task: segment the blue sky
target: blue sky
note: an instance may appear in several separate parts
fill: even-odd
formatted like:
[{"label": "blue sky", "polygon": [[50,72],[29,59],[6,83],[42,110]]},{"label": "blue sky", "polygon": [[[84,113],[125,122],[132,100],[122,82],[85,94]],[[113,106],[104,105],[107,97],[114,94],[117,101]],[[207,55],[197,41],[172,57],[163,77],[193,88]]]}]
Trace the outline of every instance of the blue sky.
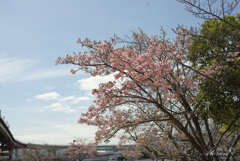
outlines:
[{"label": "blue sky", "polygon": [[[174,0],[123,0],[119,1],[107,0],[92,0],[84,1],[74,0],[70,1],[56,0],[46,1],[48,0],[22,0],[2,1],[0,7],[0,42],[1,46],[0,51],[0,103],[1,114],[9,124],[14,137],[23,142],[28,142],[40,144],[67,144],[75,138],[81,137],[93,140],[97,129],[96,127],[89,126],[78,124],[77,121],[81,114],[85,112],[90,105],[93,104],[94,96],[91,95],[91,88],[97,88],[99,83],[111,80],[113,76],[91,78],[93,77],[81,71],[74,75],[70,73],[70,69],[77,69],[77,66],[71,65],[55,65],[55,60],[60,56],[87,51],[75,42],[78,37],[84,39],[86,36],[92,40],[107,40],[115,34],[121,37],[131,34],[130,30],[137,31],[140,26],[148,35],[160,35],[160,29],[162,25],[167,34],[167,38],[173,38],[176,36],[171,29],[183,24],[187,26],[199,27],[198,22],[203,23],[202,19],[196,18],[188,12],[184,10],[184,5]],[[109,144],[116,144],[119,139],[113,139]]]}]

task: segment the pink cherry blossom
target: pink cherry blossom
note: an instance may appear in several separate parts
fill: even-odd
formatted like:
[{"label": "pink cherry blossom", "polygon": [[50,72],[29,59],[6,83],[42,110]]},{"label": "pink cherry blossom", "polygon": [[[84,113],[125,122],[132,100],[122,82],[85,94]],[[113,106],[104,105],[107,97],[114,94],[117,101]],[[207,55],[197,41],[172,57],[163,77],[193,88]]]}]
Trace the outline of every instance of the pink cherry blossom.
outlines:
[{"label": "pink cherry blossom", "polygon": [[[133,157],[140,157],[140,149],[147,149],[156,158],[163,156],[166,158],[176,159],[180,157],[187,157],[191,158],[193,153],[205,161],[210,158],[204,155],[204,151],[225,138],[226,134],[222,138],[220,133],[210,135],[208,134],[218,130],[209,119],[199,119],[202,113],[199,109],[198,102],[200,101],[195,97],[198,90],[198,83],[206,76],[210,76],[214,73],[213,69],[220,72],[223,67],[219,66],[215,63],[203,70],[198,71],[204,74],[196,78],[192,70],[198,70],[197,67],[191,67],[191,70],[186,65],[188,61],[187,55],[192,39],[190,36],[190,31],[184,30],[179,31],[174,43],[157,38],[149,38],[141,29],[138,34],[133,34],[133,41],[132,46],[126,46],[118,48],[114,47],[117,42],[120,38],[115,35],[109,42],[91,42],[88,38],[83,41],[78,40],[82,45],[89,48],[89,52],[80,53],[74,57],[68,56],[56,59],[56,64],[61,63],[65,64],[70,63],[78,66],[79,70],[83,70],[93,76],[103,76],[113,74],[116,81],[110,81],[107,83],[101,83],[98,89],[93,89],[92,94],[98,99],[94,100],[95,106],[90,106],[87,112],[81,115],[77,123],[97,126],[98,130],[95,134],[95,144],[100,143],[103,141],[108,141],[115,136],[120,138],[119,145],[133,141],[137,144],[131,148],[126,150],[126,155]],[[72,69],[70,73],[74,74],[78,71]],[[219,143],[218,146],[225,147],[225,144]],[[120,86],[117,86],[116,80],[120,82]],[[186,146],[182,140],[187,140]],[[125,111],[123,107],[129,108]],[[200,58],[199,61],[205,60]],[[213,143],[207,144],[211,141]]]}]

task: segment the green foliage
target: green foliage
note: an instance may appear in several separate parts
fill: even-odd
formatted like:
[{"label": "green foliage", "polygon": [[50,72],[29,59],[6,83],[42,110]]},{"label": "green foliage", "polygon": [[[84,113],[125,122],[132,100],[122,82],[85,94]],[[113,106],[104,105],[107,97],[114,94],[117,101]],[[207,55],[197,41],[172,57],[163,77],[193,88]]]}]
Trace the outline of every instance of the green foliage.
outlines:
[{"label": "green foliage", "polygon": [[[219,73],[212,74],[212,78],[218,80],[237,62],[237,58],[240,57],[240,54],[237,54],[236,57],[227,55],[230,52],[239,52],[240,42],[240,13],[236,17],[232,16],[225,16],[224,20],[227,22],[218,20],[215,18],[207,20],[201,25],[200,35],[194,37],[194,41],[192,45],[189,50],[189,59],[193,64],[194,66],[198,66],[199,69],[206,69],[207,66],[211,66],[216,62],[220,66],[224,66],[224,69]],[[240,126],[240,97],[239,93],[227,90],[227,89],[217,85],[212,90],[204,99],[200,106],[201,111],[205,111],[199,116],[203,117],[207,114],[213,119],[215,123],[226,126],[230,125],[233,120],[234,122],[233,126],[230,131],[236,131]],[[240,64],[235,67],[223,81],[225,85],[231,87],[235,89],[240,89]],[[202,96],[215,84],[207,79],[201,81],[199,85],[200,91],[197,96],[198,99],[202,98]],[[205,58],[202,61],[197,59],[201,57]],[[230,58],[235,60],[233,61],[226,61]],[[209,107],[206,106],[206,103],[209,103]]]},{"label": "green foliage", "polygon": [[[236,17],[232,16],[229,17],[225,16],[225,21],[229,22],[230,24],[227,23],[216,19],[217,18],[206,20],[201,26],[200,35],[194,37],[194,42],[191,47],[189,51],[190,51],[189,57],[192,62],[196,64],[197,58],[202,57],[207,58],[205,59],[207,60],[198,62],[199,63],[203,66],[206,66],[212,59],[220,60],[223,58],[224,54],[225,53],[237,51],[236,50],[237,43],[239,45],[240,33],[240,15],[239,13]],[[210,55],[210,53],[214,53],[217,55]],[[232,24],[233,26],[229,25]],[[235,26],[237,27],[232,27]]]}]

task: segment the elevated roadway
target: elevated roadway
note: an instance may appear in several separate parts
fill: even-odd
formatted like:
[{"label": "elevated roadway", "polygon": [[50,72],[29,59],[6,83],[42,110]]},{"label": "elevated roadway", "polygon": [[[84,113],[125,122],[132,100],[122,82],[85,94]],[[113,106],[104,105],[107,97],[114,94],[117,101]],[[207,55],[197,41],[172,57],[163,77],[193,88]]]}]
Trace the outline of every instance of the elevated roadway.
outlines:
[{"label": "elevated roadway", "polygon": [[2,117],[0,112],[0,144],[0,161],[2,156],[7,156],[6,158],[7,160],[11,160],[12,159],[13,149],[25,147],[27,147],[27,144],[21,142],[15,139],[12,134],[9,128],[9,124],[8,126]]},{"label": "elevated roadway", "polygon": [[[109,152],[115,152],[124,151],[126,147],[132,146],[130,145],[124,145],[121,147],[117,147],[117,145],[94,145],[97,149],[98,152],[102,151]],[[64,149],[70,146],[68,145],[51,145],[47,144],[48,147],[52,149],[55,149],[56,151],[59,150]],[[45,145],[38,144],[34,144],[30,143],[30,145],[37,146],[43,146]]]}]

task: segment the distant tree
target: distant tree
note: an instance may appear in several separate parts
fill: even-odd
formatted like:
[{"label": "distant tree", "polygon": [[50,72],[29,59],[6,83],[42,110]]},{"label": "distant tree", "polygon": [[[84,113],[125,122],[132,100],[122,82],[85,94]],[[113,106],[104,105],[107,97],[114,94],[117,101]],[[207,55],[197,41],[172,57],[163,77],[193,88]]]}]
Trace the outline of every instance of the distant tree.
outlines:
[{"label": "distant tree", "polygon": [[60,158],[56,156],[53,151],[54,148],[51,146],[50,146],[47,144],[40,146],[42,145],[37,145],[31,144],[29,143],[27,147],[19,149],[18,154],[18,159],[24,161],[28,160],[35,161],[51,161],[55,159],[59,159]]},{"label": "distant tree", "polygon": [[71,145],[67,148],[62,150],[63,153],[68,153],[67,158],[76,158],[80,161],[81,161],[86,158],[89,157],[93,157],[98,155],[98,152],[96,151],[96,147],[92,146],[94,145],[93,142],[88,141],[87,139],[79,138],[75,140],[75,142],[69,144]]}]

